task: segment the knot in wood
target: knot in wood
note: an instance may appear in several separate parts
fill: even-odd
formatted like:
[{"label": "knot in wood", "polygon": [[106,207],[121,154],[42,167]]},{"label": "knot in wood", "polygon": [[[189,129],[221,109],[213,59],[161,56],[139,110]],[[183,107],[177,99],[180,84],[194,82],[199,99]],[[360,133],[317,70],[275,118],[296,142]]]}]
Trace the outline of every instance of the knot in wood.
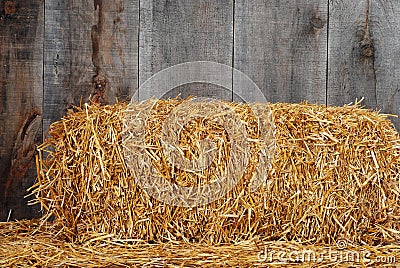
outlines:
[{"label": "knot in wood", "polygon": [[17,10],[17,6],[15,2],[13,1],[6,1],[4,5],[4,11],[6,15],[13,15]]},{"label": "knot in wood", "polygon": [[93,91],[89,98],[92,103],[98,103],[102,104],[105,102],[104,95],[108,89],[108,85],[109,83],[107,77],[102,74],[101,71],[97,71],[100,73],[93,77]]},{"label": "knot in wood", "polygon": [[310,20],[310,24],[315,28],[318,29],[322,29],[324,27],[325,23],[321,18],[313,16]]},{"label": "knot in wood", "polygon": [[369,58],[374,56],[374,45],[371,43],[366,43],[368,44],[363,44],[361,47],[361,55],[366,58]]},{"label": "knot in wood", "polygon": [[104,91],[108,88],[108,78],[101,74],[97,74],[93,79],[93,83],[94,89],[99,90],[103,92]]}]

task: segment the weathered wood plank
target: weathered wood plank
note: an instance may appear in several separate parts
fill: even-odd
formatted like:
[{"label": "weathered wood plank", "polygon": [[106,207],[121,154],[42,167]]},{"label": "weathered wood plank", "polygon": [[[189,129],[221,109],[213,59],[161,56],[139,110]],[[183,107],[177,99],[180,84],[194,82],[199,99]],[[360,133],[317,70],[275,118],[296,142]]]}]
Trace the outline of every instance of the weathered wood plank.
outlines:
[{"label": "weathered wood plank", "polygon": [[[192,61],[212,61],[232,66],[233,16],[233,0],[214,1],[210,0],[170,1],[166,0],[158,1],[151,1],[141,0],[140,5],[139,67],[139,79],[140,85],[157,72],[180,63]],[[191,95],[206,97],[214,97],[232,100],[232,92],[217,86],[202,84],[192,84],[176,88],[167,93],[161,91],[156,87],[152,87],[152,90],[138,92],[135,96],[142,100],[147,99],[153,96],[174,97],[179,94],[183,97]],[[177,74],[181,78],[187,74]]]},{"label": "weathered wood plank", "polygon": [[[260,88],[269,102],[299,102],[305,100],[312,102],[325,103],[326,99],[327,24],[328,2],[321,0],[282,1],[270,0],[266,1],[244,0],[236,0],[235,5],[235,26],[234,55],[234,67],[248,75]],[[234,87],[237,92],[251,100],[253,99],[246,90]]]},{"label": "weathered wood plank", "polygon": [[39,215],[39,206],[27,206],[27,200],[23,197],[28,194],[27,190],[35,181],[35,173],[34,162],[35,146],[41,142],[42,117],[43,85],[42,73],[43,69],[43,48],[44,2],[39,0],[23,0],[19,1],[0,1],[0,94],[1,100],[0,111],[0,221],[33,217]]},{"label": "weathered wood plank", "polygon": [[130,98],[138,86],[138,43],[139,9],[138,1],[109,1],[97,0],[91,1],[54,0],[45,2],[46,14],[45,51],[44,109],[46,113],[44,119],[44,129],[46,130],[51,123],[61,117],[71,105],[79,105],[81,101],[86,102],[90,99],[102,103],[114,103],[116,99],[123,100]]},{"label": "weathered wood plank", "polygon": [[[351,1],[336,0],[330,2],[329,35],[329,67],[328,90],[328,104],[341,105],[352,102],[358,99],[364,98],[363,105],[370,108],[379,109],[385,113],[400,114],[400,30],[399,22],[400,18],[400,7],[396,1],[377,1],[373,0]],[[398,129],[400,129],[400,119],[393,119]]]}]

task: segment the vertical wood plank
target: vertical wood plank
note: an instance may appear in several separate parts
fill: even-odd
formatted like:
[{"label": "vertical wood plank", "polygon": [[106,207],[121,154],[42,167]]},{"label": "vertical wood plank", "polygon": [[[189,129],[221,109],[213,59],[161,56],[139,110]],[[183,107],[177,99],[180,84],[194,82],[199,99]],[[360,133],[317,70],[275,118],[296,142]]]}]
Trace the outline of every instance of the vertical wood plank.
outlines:
[{"label": "vertical wood plank", "polygon": [[112,0],[114,1],[97,0],[91,1],[54,0],[46,2],[45,8],[46,12],[45,53],[44,109],[46,112],[44,120],[45,131],[51,123],[65,114],[67,108],[73,105],[78,105],[89,100],[102,103],[114,103],[117,99],[122,100],[129,99],[138,86],[138,43],[139,9],[138,1]]},{"label": "vertical wood plank", "polygon": [[[364,98],[363,105],[370,108],[379,109],[383,112],[400,115],[400,29],[399,25],[400,17],[400,8],[396,1],[365,0],[359,1],[350,1],[336,0],[330,2],[329,35],[329,68],[328,91],[328,104],[341,105],[352,102],[358,99]],[[395,124],[400,130],[400,120],[393,118]]]},{"label": "vertical wood plank", "polygon": [[[140,85],[157,72],[180,63],[192,61],[212,61],[232,66],[233,14],[233,0],[227,0],[215,1],[209,0],[169,1],[170,0],[154,1],[141,0],[140,6],[139,67],[139,79]],[[206,97],[214,97],[232,100],[232,92],[217,86],[202,84],[191,84],[176,88],[167,93],[161,92],[156,86],[150,91],[139,92],[136,96],[141,100],[147,99],[153,96],[174,97],[181,93],[181,97],[192,95]]]},{"label": "vertical wood plank", "polygon": [[41,142],[42,116],[43,86],[42,82],[43,62],[43,49],[44,3],[39,0],[22,0],[18,1],[0,1],[0,95],[1,99],[0,112],[0,221],[16,219],[27,218],[39,215],[39,206],[27,206],[27,200],[23,197],[28,194],[27,190],[35,181],[34,157],[36,145]]},{"label": "vertical wood plank", "polygon": [[92,51],[91,28],[96,22],[93,1],[72,1],[52,0],[45,2],[45,29],[44,52],[44,131],[46,131],[51,123],[62,117],[65,113],[67,108],[72,105],[79,105],[81,99],[86,102],[91,93],[92,79],[95,74],[95,70],[92,60]]},{"label": "vertical wood plank", "polygon": [[[248,75],[260,88],[269,102],[296,102],[307,100],[325,104],[326,100],[327,25],[328,2],[321,0],[280,1],[274,0],[261,1],[251,0],[236,0],[235,6],[234,67]],[[246,90],[234,87],[236,91],[250,99],[252,98]]]}]

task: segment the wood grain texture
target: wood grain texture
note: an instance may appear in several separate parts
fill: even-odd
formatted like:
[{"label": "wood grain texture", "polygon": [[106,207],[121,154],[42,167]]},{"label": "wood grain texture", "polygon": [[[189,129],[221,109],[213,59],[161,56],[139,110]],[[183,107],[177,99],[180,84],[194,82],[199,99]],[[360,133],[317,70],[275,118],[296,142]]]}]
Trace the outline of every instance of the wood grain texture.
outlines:
[{"label": "wood grain texture", "polygon": [[38,215],[39,206],[28,207],[24,196],[28,194],[27,190],[35,181],[34,157],[36,145],[41,143],[43,88],[43,80],[42,76],[43,68],[43,28],[44,22],[43,1],[37,0],[23,0],[19,1],[0,1],[0,95],[1,99],[0,112],[0,221],[33,217]]},{"label": "wood grain texture", "polygon": [[[364,98],[363,105],[370,108],[379,109],[383,112],[400,115],[400,57],[400,29],[399,25],[400,17],[400,7],[396,1],[379,1],[373,0],[351,1],[330,1],[329,40],[328,104],[341,105],[352,102],[358,99]],[[393,119],[398,129],[400,129],[400,119]]]},{"label": "wood grain texture", "polygon": [[[324,104],[326,100],[327,20],[328,5],[327,1],[319,0],[284,1],[272,0],[265,1],[245,0],[237,0],[235,6],[234,67],[248,75],[260,88],[269,102],[296,102],[307,100]],[[250,94],[244,89],[234,88],[244,96]]]},{"label": "wood grain texture", "polygon": [[[139,81],[141,85],[154,74],[166,68],[183,62],[200,61],[212,61],[232,66],[233,34],[233,0],[214,1],[210,0],[168,1],[170,0],[154,1],[141,0],[140,5],[139,69]],[[232,92],[221,87],[208,85],[204,84],[194,84],[178,87],[168,92],[162,92],[155,86],[151,90],[138,92],[135,97],[144,100],[153,96],[174,97],[179,94],[183,97],[194,95],[202,97],[214,97],[232,100]],[[176,74],[179,76],[184,74]]]},{"label": "wood grain texture", "polygon": [[116,99],[123,100],[129,99],[138,86],[138,44],[139,10],[138,1],[125,1],[121,0],[109,1],[97,0],[91,1],[53,0],[46,3],[45,61],[44,100],[44,109],[46,113],[44,119],[44,129],[46,130],[51,123],[61,117],[71,105],[78,105],[89,100],[102,103],[115,103]]}]

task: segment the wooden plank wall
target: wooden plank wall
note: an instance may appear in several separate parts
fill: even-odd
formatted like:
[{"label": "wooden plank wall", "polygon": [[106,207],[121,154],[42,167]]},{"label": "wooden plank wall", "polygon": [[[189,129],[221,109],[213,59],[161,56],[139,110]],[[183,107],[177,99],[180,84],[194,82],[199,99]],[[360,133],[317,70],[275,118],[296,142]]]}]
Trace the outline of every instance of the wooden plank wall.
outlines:
[{"label": "wooden plank wall", "polygon": [[[236,2],[235,17],[235,48],[234,67],[247,74],[260,88],[268,100],[272,102],[297,102],[306,100],[326,104],[326,90],[327,26],[326,28],[328,4],[326,0],[302,1],[262,1],[240,0]],[[245,92],[240,93],[245,96]]]},{"label": "wooden plank wall", "polygon": [[104,0],[84,1],[62,0],[46,1],[45,7],[46,21],[44,45],[44,112],[44,129],[46,130],[50,124],[64,115],[67,109],[74,105],[78,105],[91,99],[102,103],[115,103],[116,99],[123,100],[129,99],[138,85],[138,52],[139,6],[138,1],[108,1]]},{"label": "wooden plank wall", "polygon": [[[139,77],[140,85],[154,74],[166,68],[183,62],[200,61],[213,61],[232,66],[233,48],[233,0],[200,0],[196,1],[142,0],[140,6],[139,71]],[[232,99],[232,93],[212,85],[198,84],[182,86],[166,93],[160,91],[155,87],[153,92],[138,92],[140,100],[147,99],[153,96],[176,97],[179,93],[183,98],[192,95],[228,99]]]},{"label": "wooden plank wall", "polygon": [[19,1],[0,1],[0,8],[0,140],[0,220],[5,220],[9,217],[14,218],[21,218],[27,216],[38,216],[37,207],[28,207],[24,197],[27,193],[26,189],[31,185],[35,178],[35,172],[32,168],[35,151],[35,144],[40,143],[42,135],[43,79],[43,40],[44,18],[44,6],[43,1],[33,0],[23,0]]},{"label": "wooden plank wall", "polygon": [[[239,100],[241,96],[252,99],[251,93],[242,88],[233,88],[238,95],[217,86],[198,84],[182,86],[165,93],[156,88],[145,92],[138,91],[138,86],[159,71],[179,63],[191,61],[214,61],[234,67],[248,75],[260,88],[268,100],[274,102],[299,102],[305,100],[322,104],[342,105],[364,97],[364,104],[368,107],[381,109],[385,113],[400,114],[400,6],[393,0],[299,0],[295,1],[283,0],[188,0],[182,1],[156,0],[78,0],[0,0],[0,188],[0,221],[38,216],[37,207],[27,207],[23,197],[35,178],[33,155],[35,144],[39,144],[50,124],[60,118],[72,106],[91,99],[103,103],[114,103],[116,98],[125,100],[132,96],[138,99],[145,99],[153,95],[166,97],[194,95]],[[399,130],[400,119],[393,119]],[[236,78],[232,75],[233,87]]]},{"label": "wooden plank wall", "polygon": [[[329,14],[328,71],[327,100],[329,104],[340,105],[352,102],[356,99],[364,98],[363,105],[370,108],[379,109],[386,113],[397,115],[400,114],[400,8],[398,1],[361,0],[357,1],[335,0],[329,2]],[[400,130],[400,119],[392,118],[398,130]]]}]

